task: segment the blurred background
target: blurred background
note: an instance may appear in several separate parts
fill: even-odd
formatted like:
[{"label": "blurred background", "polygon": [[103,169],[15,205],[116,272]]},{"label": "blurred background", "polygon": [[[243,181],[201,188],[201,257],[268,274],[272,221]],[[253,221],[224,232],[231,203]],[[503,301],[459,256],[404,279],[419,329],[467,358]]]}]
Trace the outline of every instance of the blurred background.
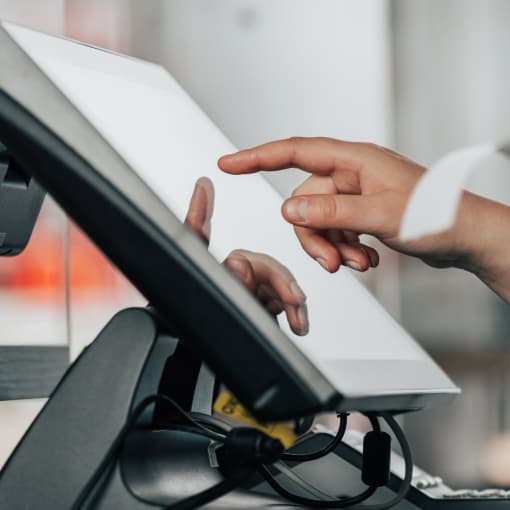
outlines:
[{"label": "blurred background", "polygon": [[[510,137],[510,2],[499,0],[214,0],[0,0],[0,18],[157,62],[165,66],[239,148],[292,135],[316,135],[375,142],[393,148],[426,165],[457,147]],[[454,270],[433,270],[416,261],[382,250],[382,265],[362,280],[394,316],[403,323],[463,389],[463,395],[450,406],[405,417],[405,425],[415,452],[416,463],[455,486],[478,487],[488,484],[510,486],[510,327],[509,308],[468,273]],[[0,259],[0,314],[3,345],[66,345],[71,361],[119,308],[144,301],[48,197],[28,248],[20,257]],[[0,465],[45,401],[44,400],[0,402]],[[469,185],[474,190],[507,203],[510,198],[510,174],[502,167],[479,172]],[[298,170],[266,177],[285,196],[304,177]]]}]

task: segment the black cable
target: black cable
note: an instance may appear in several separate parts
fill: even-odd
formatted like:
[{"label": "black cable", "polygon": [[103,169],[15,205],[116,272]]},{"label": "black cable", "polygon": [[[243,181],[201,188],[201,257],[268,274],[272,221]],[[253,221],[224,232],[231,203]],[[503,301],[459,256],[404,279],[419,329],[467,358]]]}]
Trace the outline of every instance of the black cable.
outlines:
[{"label": "black cable", "polygon": [[172,424],[160,430],[166,430],[187,432],[191,434],[201,435],[202,436],[210,439],[216,442],[223,442],[226,436],[222,435],[220,440],[215,432],[215,431],[206,432],[201,429],[191,425],[176,423],[177,424]]},{"label": "black cable", "polygon": [[[400,445],[405,464],[405,474],[401,485],[395,496],[387,502],[378,504],[359,504],[367,499],[375,492],[376,488],[368,488],[362,493],[355,497],[331,501],[321,500],[316,500],[302,497],[290,492],[279,484],[267,467],[261,466],[259,470],[273,490],[285,498],[291,501],[310,508],[345,508],[355,505],[359,505],[355,508],[362,510],[386,510],[399,504],[405,497],[410,487],[412,479],[413,464],[411,451],[403,431],[398,423],[392,415],[388,413],[382,413],[381,416],[388,425],[392,431]],[[380,425],[377,417],[373,414],[368,414],[367,416],[376,431],[380,431]]]},{"label": "black cable", "polygon": [[[348,424],[347,420],[349,413],[339,413],[338,416],[340,421],[338,427],[335,437],[323,448],[314,452],[303,454],[292,453],[285,451],[280,460],[291,462],[304,462],[318,459],[334,451],[341,442],[345,434]],[[227,433],[232,427],[228,426],[218,418],[200,413],[189,413],[196,421],[206,424],[209,427],[213,427],[218,431]],[[375,430],[380,430],[380,426],[376,419],[372,425]]]},{"label": "black cable", "polygon": [[[196,427],[200,434],[205,435],[214,441],[224,442],[226,436],[215,432],[203,426],[182,409],[175,401],[166,395],[159,394],[147,397],[140,402],[134,409],[119,432],[115,439],[103,458],[99,465],[80,492],[71,509],[72,510],[81,510],[100,481],[117,459],[126,437],[148,406],[158,401],[163,401],[172,406],[182,418],[194,427]],[[221,492],[223,489],[227,492],[233,488],[226,490],[228,479],[226,479],[215,486],[196,495],[196,497],[213,498],[205,500],[202,505],[214,499],[215,491]],[[105,485],[101,484],[100,489]]]},{"label": "black cable", "polygon": [[286,452],[285,451],[280,460],[296,462],[305,462],[318,459],[328,454],[336,449],[336,448],[341,442],[345,434],[347,427],[347,421],[348,413],[342,413],[338,415],[339,419],[339,424],[337,432],[334,438],[323,448],[314,452],[306,453],[294,453]]},{"label": "black cable", "polygon": [[188,414],[198,422],[205,426],[209,429],[221,434],[225,435],[234,428],[231,424],[224,421],[217,417],[212,415],[208,415],[200,412],[191,412]]},{"label": "black cable", "polygon": [[399,443],[404,461],[405,465],[405,471],[404,478],[396,495],[390,500],[385,503],[378,504],[360,505],[358,509],[367,510],[386,510],[399,504],[405,497],[411,485],[413,472],[413,463],[411,450],[404,433],[402,429],[394,417],[389,413],[381,413],[381,416],[390,428]]},{"label": "black cable", "polygon": [[370,423],[373,430],[373,431],[377,432],[381,432],[381,427],[378,419],[377,416],[372,413],[362,413],[366,416]]},{"label": "black cable", "polygon": [[[268,468],[264,466],[258,469],[270,486],[279,494],[283,497],[301,505],[323,508],[347,508],[354,505],[358,505],[374,494],[377,489],[369,487],[357,496],[336,500],[318,500],[303,498],[288,491],[276,481],[274,476]],[[319,459],[334,450],[341,442],[345,434],[347,426],[347,421],[348,413],[342,413],[338,415],[340,420],[338,429],[335,438],[323,448],[315,452],[308,454],[291,454],[287,452],[280,458],[282,460],[302,462]],[[202,421],[209,426],[219,427],[221,422],[209,416],[202,416],[195,412],[194,416],[198,421]],[[374,413],[367,413],[365,414],[369,421],[373,430],[377,432],[381,431],[379,420]],[[368,510],[378,510],[367,508],[371,505],[365,505]],[[300,497],[302,501],[297,501]]]},{"label": "black cable", "polygon": [[[273,490],[286,499],[295,503],[312,508],[348,508],[363,502],[373,495],[378,487],[369,487],[361,493],[355,496],[346,498],[338,499],[319,500],[300,496],[284,488],[276,479],[269,469],[265,466],[260,466],[258,470]],[[313,452],[312,455],[316,455],[329,449],[328,453],[333,450],[332,443],[336,443],[335,446],[339,444],[344,434],[347,423],[347,416],[344,412],[340,417],[340,422],[337,434],[332,442],[325,448],[317,452]],[[380,431],[380,424],[375,416],[370,415],[369,419],[375,431]]]},{"label": "black cable", "polygon": [[[277,493],[289,500],[305,506],[317,508],[346,508],[355,505],[364,510],[385,510],[398,504],[406,495],[412,480],[412,457],[410,449],[402,429],[392,415],[385,412],[382,416],[394,434],[400,444],[405,463],[405,474],[404,479],[395,497],[386,503],[369,505],[358,505],[363,501],[369,498],[376,491],[376,487],[369,487],[357,496],[335,500],[316,500],[299,496],[289,491],[279,484],[270,471],[265,465],[241,465],[232,475],[212,487],[169,506],[164,510],[192,510],[222,496],[239,486],[257,469]],[[147,407],[159,400],[171,405],[189,425],[175,424],[179,427],[205,436],[213,440],[224,443],[227,438],[224,434],[216,432],[202,425],[187,413],[172,399],[164,395],[152,395],[141,401],[135,408],[127,420],[96,470],[80,492],[79,496],[73,505],[71,510],[80,510],[92,494],[95,501],[104,488],[127,435],[131,430]],[[284,454],[284,458],[288,455],[293,455],[310,460],[316,459],[332,451],[341,440],[345,432],[347,415],[340,415],[339,429],[333,441],[324,448],[310,454]],[[380,431],[379,421],[375,415],[367,414],[374,430]],[[99,482],[103,482],[99,487],[100,491],[93,492]]]}]

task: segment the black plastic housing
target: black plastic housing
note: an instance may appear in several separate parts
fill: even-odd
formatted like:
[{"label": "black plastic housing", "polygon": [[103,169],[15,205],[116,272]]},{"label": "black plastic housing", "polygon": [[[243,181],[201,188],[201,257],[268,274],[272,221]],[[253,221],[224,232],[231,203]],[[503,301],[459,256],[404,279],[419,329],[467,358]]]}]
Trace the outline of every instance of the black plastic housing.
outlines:
[{"label": "black plastic housing", "polygon": [[[268,350],[263,337],[222,293],[142,212],[98,173],[92,166],[9,95],[0,90],[0,135],[17,159],[34,177],[103,252],[145,296],[158,311],[163,320],[170,320],[179,337],[190,344],[191,348],[199,348],[199,353],[219,377],[258,418],[264,420],[290,419],[336,408],[341,397],[331,386],[320,395],[312,391],[312,381],[305,381],[277,352]],[[228,356],[221,355],[228,350]]]},{"label": "black plastic housing", "polygon": [[5,145],[0,142],[0,256],[11,256],[19,254],[26,246],[31,236],[45,195],[44,191],[40,186],[9,152]]}]

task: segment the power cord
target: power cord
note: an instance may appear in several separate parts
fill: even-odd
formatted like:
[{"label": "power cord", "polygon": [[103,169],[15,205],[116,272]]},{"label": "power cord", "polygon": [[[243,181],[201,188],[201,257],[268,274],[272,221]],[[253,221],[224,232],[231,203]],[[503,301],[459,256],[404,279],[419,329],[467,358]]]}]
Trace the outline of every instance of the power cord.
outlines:
[{"label": "power cord", "polygon": [[[299,496],[285,489],[275,478],[269,469],[265,466],[260,466],[259,471],[273,489],[283,497],[295,503],[312,508],[346,508],[354,505],[358,505],[356,508],[364,510],[386,510],[395,506],[403,500],[411,485],[413,464],[411,451],[402,429],[398,423],[392,415],[388,413],[382,413],[381,416],[388,425],[392,431],[400,445],[405,465],[405,475],[402,483],[395,497],[384,503],[378,504],[360,504],[375,493],[377,486],[370,486],[363,492],[357,496],[337,500],[313,499]],[[386,434],[381,431],[378,419],[372,414],[367,414],[368,417],[376,434]],[[374,479],[381,479],[381,472],[373,474]],[[365,441],[364,446],[364,456],[367,443]],[[379,485],[385,485],[384,482]]]},{"label": "power cord", "polygon": [[[296,494],[288,490],[279,483],[269,469],[265,466],[260,466],[259,471],[272,489],[284,498],[295,503],[313,508],[348,508],[363,502],[373,495],[376,491],[378,486],[374,484],[370,486],[358,495],[352,497],[337,499],[325,498],[317,499],[307,498]],[[335,437],[326,447],[316,452],[309,454],[310,459],[306,454],[302,456],[308,460],[314,460],[329,453],[334,450],[344,436],[347,424],[347,414],[343,413],[338,415],[340,419],[339,428]],[[374,433],[380,434],[380,426],[376,416],[368,415]],[[293,459],[294,455],[298,457],[301,455],[288,453],[283,455],[281,459]]]},{"label": "power cord", "polygon": [[[326,493],[314,486],[309,482],[300,476],[283,462],[281,460],[274,463],[271,467],[283,475],[304,491],[308,493],[315,498],[330,500],[335,498],[334,496]],[[345,430],[347,423],[347,414],[338,414],[341,419],[335,438],[323,448],[311,454],[303,455],[299,454],[300,459],[312,460],[317,459],[328,454],[334,449],[334,445],[338,445],[345,434]],[[199,422],[217,431],[227,433],[234,428],[231,423],[222,419],[218,416],[213,416],[196,412],[190,414]],[[288,452],[284,452],[284,455],[295,455]],[[295,457],[289,457],[294,461]]]},{"label": "power cord", "polygon": [[336,449],[336,448],[341,442],[345,434],[347,427],[347,423],[348,413],[338,413],[339,421],[339,425],[337,433],[331,442],[322,449],[309,453],[300,454],[296,453],[284,452],[281,458],[281,460],[293,462],[305,462],[318,459],[328,454]]},{"label": "power cord", "polygon": [[[372,458],[381,457],[383,462],[375,462],[375,466],[367,470],[363,468],[363,480],[369,487],[357,496],[339,499],[332,499],[326,496],[319,499],[306,498],[293,493],[281,486],[267,466],[272,465],[278,469],[278,464],[286,467],[279,471],[288,475],[286,466],[279,459],[300,462],[318,459],[334,450],[344,436],[347,423],[347,413],[339,414],[339,427],[334,439],[320,450],[307,454],[293,454],[284,451],[280,442],[255,429],[245,427],[237,428],[230,428],[217,418],[184,411],[175,401],[166,395],[159,394],[147,397],[136,406],[95,471],[82,489],[71,510],[82,510],[92,494],[95,502],[98,494],[97,485],[102,481],[98,491],[100,495],[108,478],[107,473],[112,470],[119,455],[125,439],[147,407],[159,401],[171,406],[186,424],[176,424],[176,428],[183,429],[206,437],[222,444],[218,451],[223,450],[223,457],[232,468],[226,479],[203,491],[164,508],[164,510],[192,510],[213,501],[240,486],[258,470],[274,491],[290,501],[313,508],[346,508],[355,505],[362,510],[385,510],[399,503],[405,496],[411,483],[412,475],[412,458],[410,449],[402,430],[393,416],[387,413],[381,415],[390,428],[400,444],[405,463],[405,476],[402,484],[394,498],[383,504],[359,505],[374,494],[378,487],[386,484],[389,476],[389,462],[390,446],[389,442],[383,441],[385,433],[381,431],[379,421],[375,415],[368,415],[375,435],[370,442],[365,441],[371,432],[365,438],[364,451],[372,451]],[[309,483],[292,476],[293,481],[301,485],[307,492],[311,492]],[[323,495],[317,490],[315,494]]]},{"label": "power cord", "polygon": [[[208,503],[220,497],[238,487],[254,473],[259,463],[272,463],[278,460],[283,452],[283,446],[280,442],[255,429],[247,428],[239,428],[233,429],[225,435],[205,427],[186,412],[171,398],[162,394],[158,394],[147,397],[136,406],[95,471],[80,492],[71,509],[80,510],[84,508],[92,493],[94,500],[99,492],[94,492],[101,480],[115,464],[128,433],[132,430],[143,413],[151,405],[158,402],[163,402],[169,405],[191,426],[191,430],[212,440],[221,443],[232,459],[237,459],[237,468],[233,473],[217,484],[203,491],[164,508],[164,510],[192,510]],[[99,493],[105,487],[101,483]]]},{"label": "power cord", "polygon": [[[265,465],[259,465],[258,470],[262,476],[273,489],[277,493],[284,498],[304,506],[319,508],[347,508],[361,503],[374,494],[378,486],[371,486],[358,495],[349,498],[335,499],[331,496],[322,493],[307,482],[298,477],[281,462],[276,462],[272,467],[291,480],[303,490],[311,494],[316,498],[306,498],[295,494],[283,487],[277,480],[269,468]],[[348,413],[340,413],[338,430],[333,440],[328,443],[324,448],[308,454],[293,454],[289,452],[284,452],[280,459],[297,462],[304,462],[318,459],[328,454],[338,446],[345,435]],[[231,425],[216,417],[195,413],[194,418],[206,425],[224,431],[231,430]],[[381,433],[380,423],[373,414],[367,416],[375,432]],[[378,485],[385,485],[385,481]]]},{"label": "power cord", "polygon": [[[390,427],[401,446],[406,464],[406,476],[396,497],[381,506],[377,505],[359,505],[374,493],[377,487],[369,487],[359,495],[348,499],[335,499],[310,486],[308,482],[290,474],[288,469],[283,462],[277,462],[271,466],[307,493],[311,494],[315,498],[302,498],[299,502],[297,496],[280,485],[271,471],[262,467],[258,470],[265,470],[261,474],[277,493],[293,502],[310,507],[327,508],[346,508],[355,505],[366,510],[383,510],[392,506],[401,501],[409,489],[412,475],[412,459],[409,455],[410,449],[400,428],[395,421],[396,427]],[[326,447],[310,454],[309,460],[315,460],[333,451],[334,447],[340,443],[344,435],[348,415],[344,413],[339,414],[340,421],[336,436]],[[379,479],[379,486],[386,485],[389,474],[389,465],[390,445],[388,441],[385,454],[381,454],[380,450],[376,452],[379,458],[376,462],[376,473],[367,476],[377,479],[385,478],[383,484]],[[204,425],[218,431],[227,432],[232,429],[231,425],[218,417],[196,413],[192,413],[193,417]],[[374,432],[378,434],[382,432],[378,417],[373,413],[365,413]],[[365,470],[370,470],[370,462],[364,462]],[[385,420],[395,420],[389,415],[385,415]],[[282,457],[290,455],[290,452],[285,452]],[[366,456],[369,448],[364,448]],[[386,458],[386,464],[380,462]]]},{"label": "power cord", "polygon": [[[103,477],[118,458],[126,436],[133,428],[147,407],[159,401],[170,405],[184,421],[191,425],[194,432],[224,444],[230,442],[230,446],[239,449],[238,454],[242,456],[251,454],[258,459],[265,462],[272,462],[277,461],[283,450],[281,443],[253,429],[249,429],[249,434],[240,434],[238,429],[232,431],[241,442],[240,447],[236,442],[236,438],[216,432],[205,427],[187,413],[171,398],[165,395],[159,394],[150,396],[144,399],[136,406],[117,436],[101,462],[81,491],[73,505],[71,510],[81,510]],[[190,497],[168,506],[163,510],[191,510],[204,505],[220,497],[236,488],[255,472],[255,466],[248,460],[233,474],[212,487]]]},{"label": "power cord", "polygon": [[395,497],[385,503],[380,504],[360,505],[359,508],[365,510],[386,510],[399,504],[405,497],[410,488],[413,474],[413,463],[411,450],[404,433],[402,429],[394,417],[389,413],[381,413],[381,416],[393,433],[397,440],[401,449],[405,467],[405,471],[404,478]]}]

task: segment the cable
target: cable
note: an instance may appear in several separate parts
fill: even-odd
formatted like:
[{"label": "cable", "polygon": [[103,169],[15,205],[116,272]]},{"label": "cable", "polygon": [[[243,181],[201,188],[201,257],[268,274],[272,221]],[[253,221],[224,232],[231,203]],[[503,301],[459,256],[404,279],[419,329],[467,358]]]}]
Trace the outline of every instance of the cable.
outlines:
[{"label": "cable", "polygon": [[[253,429],[243,428],[234,429],[220,420],[207,416],[199,416],[185,412],[173,399],[164,395],[153,395],[141,401],[130,415],[96,470],[85,485],[71,509],[80,510],[92,494],[95,501],[98,497],[111,473],[126,437],[147,407],[159,400],[171,405],[188,424],[175,424],[176,428],[200,434],[212,440],[228,444],[232,450],[234,459],[239,454],[241,463],[232,475],[204,491],[168,506],[163,510],[192,510],[222,496],[239,486],[253,474],[256,468],[272,488],[285,499],[305,506],[317,508],[346,508],[354,505],[363,510],[385,510],[400,503],[409,489],[412,479],[412,455],[403,431],[392,415],[386,412],[381,415],[399,442],[405,462],[405,474],[404,479],[395,497],[386,503],[367,505],[360,504],[375,493],[377,487],[369,487],[357,496],[334,500],[329,498],[313,499],[299,496],[285,489],[275,478],[264,462],[271,465],[278,458],[295,460],[300,462],[317,459],[332,451],[340,442],[345,432],[347,417],[346,413],[339,415],[340,421],[336,436],[324,449],[308,454],[294,454],[277,452],[270,446],[271,438]],[[315,495],[324,495],[308,483],[298,477],[290,476],[286,467],[278,466],[279,462],[274,466],[309,493],[315,491]],[[380,431],[379,421],[375,415],[369,413],[368,417],[375,431]],[[260,450],[258,445],[269,441],[265,449]],[[248,464],[243,462],[243,454],[247,455]],[[93,492],[100,482],[99,491]]]},{"label": "cable", "polygon": [[[356,505],[361,510],[386,510],[400,503],[405,497],[411,485],[413,465],[412,456],[410,448],[403,431],[398,423],[392,415],[388,413],[382,413],[381,416],[390,428],[400,445],[405,464],[405,474],[401,485],[395,496],[387,502],[379,504],[359,504],[371,496],[375,492],[376,488],[369,488],[359,495],[351,498],[330,501],[322,500],[316,500],[302,497],[290,492],[279,484],[266,466],[260,466],[259,471],[273,489],[284,498],[296,503],[313,508],[344,508]],[[380,425],[376,416],[368,413],[368,417],[375,431],[380,432]]]},{"label": "cable", "polygon": [[[286,499],[295,503],[312,508],[348,508],[363,502],[373,495],[378,487],[369,487],[358,495],[352,497],[339,499],[314,499],[303,497],[289,491],[280,484],[266,466],[260,466],[259,471],[273,490]],[[309,454],[315,458],[319,458],[324,455],[324,451],[330,452],[340,443],[345,431],[347,420],[347,414],[339,415],[340,421],[338,432],[333,440],[324,448],[316,452]],[[375,416],[370,415],[369,419],[375,431],[380,431],[380,424]]]},{"label": "cable", "polygon": [[400,503],[405,497],[411,485],[413,472],[413,463],[411,450],[404,433],[402,429],[394,417],[389,413],[381,413],[381,416],[388,425],[399,443],[405,463],[405,473],[404,478],[400,487],[394,498],[385,503],[380,504],[360,505],[359,508],[363,510],[386,510]]},{"label": "cable", "polygon": [[[405,474],[401,485],[394,498],[384,503],[378,504],[359,504],[374,494],[376,488],[368,488],[358,496],[332,501],[303,498],[292,493],[280,485],[266,466],[259,467],[259,471],[273,489],[283,497],[304,506],[320,508],[345,508],[355,505],[361,510],[386,510],[398,504],[403,500],[411,485],[413,464],[411,451],[403,431],[398,423],[390,413],[382,413],[381,416],[391,429],[401,448],[405,466]],[[232,427],[218,418],[203,415],[193,415],[196,420],[218,429],[227,431]],[[374,413],[366,413],[373,429],[377,432],[381,431],[379,420]],[[289,478],[304,490],[310,492],[309,483],[294,477]],[[280,461],[272,465],[286,476],[285,469],[279,470]],[[335,440],[343,434],[342,430],[343,426],[341,422]],[[321,452],[326,450],[333,451],[331,442]],[[318,455],[318,451],[309,455]],[[341,442],[340,438],[337,444]]]},{"label": "cable", "polygon": [[[347,421],[348,413],[340,413],[338,416],[340,420],[337,433],[333,439],[323,448],[314,452],[303,454],[301,454],[286,452],[282,455],[281,460],[292,462],[304,462],[318,459],[332,452],[341,442],[345,434],[347,427]],[[226,432],[232,429],[231,425],[217,417],[194,412],[189,415],[195,419],[195,420]],[[376,421],[376,427],[378,427],[378,422]]]},{"label": "cable", "polygon": [[366,416],[370,423],[373,430],[373,431],[380,432],[381,428],[380,423],[377,417],[377,416],[372,413],[362,413]]},{"label": "cable", "polygon": [[296,462],[305,462],[318,459],[332,452],[341,442],[345,434],[347,427],[347,421],[348,413],[342,413],[338,415],[339,419],[339,425],[337,433],[331,442],[329,443],[323,448],[314,452],[301,454],[297,453],[284,452],[280,460]]},{"label": "cable", "polygon": [[[295,472],[280,460],[271,465],[275,469],[302,489],[313,497],[321,499],[326,499],[330,500],[335,497],[326,493],[315,487]],[[214,427],[218,431],[228,433],[233,427],[230,422],[222,420],[220,417],[216,416],[207,415],[203,413],[193,412],[189,413],[194,419],[210,427]]]},{"label": "cable", "polygon": [[[282,462],[276,462],[271,466],[274,468],[304,491],[312,495],[314,499],[303,498],[299,502],[296,498],[301,498],[283,487],[275,480],[274,476],[269,469],[259,468],[261,474],[271,487],[279,494],[283,497],[296,503],[307,506],[313,506],[316,502],[318,507],[327,508],[346,508],[361,503],[370,497],[375,492],[376,488],[368,488],[359,495],[348,499],[333,499],[333,496],[326,494],[315,487],[292,471]],[[343,413],[338,415],[340,419],[338,431],[335,438],[322,449],[312,453],[303,455],[304,461],[317,459],[333,451],[340,443],[345,433],[345,429],[347,424],[347,413]],[[199,413],[192,413],[193,418],[210,427],[227,432],[232,429],[232,425],[218,417],[206,415]],[[378,418],[372,413],[367,413],[367,417],[375,431],[380,432],[381,428]],[[287,452],[283,455],[288,456],[292,455]],[[301,462],[300,458],[295,461]],[[286,457],[282,456],[282,460]]]},{"label": "cable", "polygon": [[190,412],[189,416],[209,429],[216,431],[217,433],[225,435],[234,428],[232,424],[224,420],[219,417],[198,412]]},{"label": "cable", "polygon": [[[148,406],[158,401],[162,401],[172,406],[183,419],[196,428],[198,433],[216,441],[222,442],[226,439],[224,435],[213,431],[203,426],[182,409],[175,401],[166,395],[159,394],[147,397],[138,404],[128,418],[97,468],[80,492],[70,510],[81,510],[84,506],[103,476],[108,473],[118,457],[126,437]],[[249,474],[240,469],[235,475],[224,480],[212,487],[192,497],[195,505],[203,505],[224,494],[240,484]],[[191,498],[187,498],[180,503],[186,505],[191,505]],[[176,507],[177,508],[197,508],[194,506]],[[104,484],[100,484],[100,489],[104,489]],[[167,508],[174,510],[173,504]],[[96,492],[93,497],[98,497]]]}]

